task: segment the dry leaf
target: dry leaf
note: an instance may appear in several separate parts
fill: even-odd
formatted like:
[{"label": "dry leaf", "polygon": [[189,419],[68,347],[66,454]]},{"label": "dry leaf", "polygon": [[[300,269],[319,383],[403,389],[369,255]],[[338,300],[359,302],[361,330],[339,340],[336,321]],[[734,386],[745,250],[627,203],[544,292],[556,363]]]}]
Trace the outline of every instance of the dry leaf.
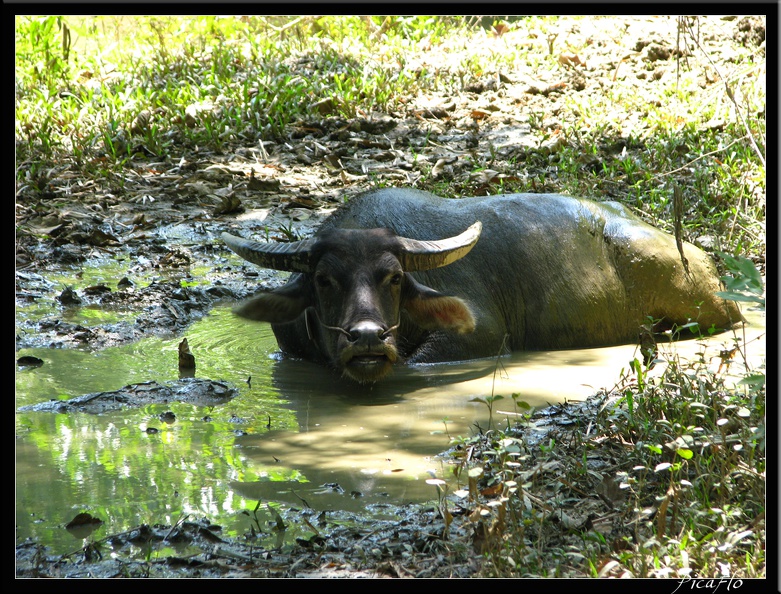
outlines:
[{"label": "dry leaf", "polygon": [[483,184],[489,184],[496,180],[499,176],[499,172],[489,169],[483,169],[483,170],[476,172],[472,174],[472,178],[479,182]]},{"label": "dry leaf", "polygon": [[505,33],[509,31],[510,29],[508,25],[503,23],[500,23],[493,26],[492,31],[495,37],[501,37]]},{"label": "dry leaf", "polygon": [[224,196],[220,197],[221,203],[214,208],[213,214],[216,215],[226,214],[238,211],[241,209],[241,201],[236,195],[232,195],[228,196]]},{"label": "dry leaf", "polygon": [[30,232],[34,235],[40,235],[55,236],[57,232],[61,230],[66,224],[61,223],[48,227],[40,227],[30,226],[29,228]]},{"label": "dry leaf", "polygon": [[270,178],[256,178],[254,174],[252,170],[248,184],[248,189],[252,191],[265,192],[272,192],[280,190],[280,183],[278,179]]},{"label": "dry leaf", "polygon": [[620,486],[620,481],[610,477],[603,477],[602,481],[598,483],[595,488],[597,495],[606,503],[612,507],[626,499],[626,493]]},{"label": "dry leaf", "polygon": [[449,162],[449,160],[445,158],[440,158],[433,167],[431,171],[431,177],[436,178],[444,172],[446,166]]},{"label": "dry leaf", "polygon": [[545,153],[553,153],[564,147],[566,140],[562,134],[554,134],[548,139],[542,142],[540,146],[540,150]]},{"label": "dry leaf", "polygon": [[486,497],[491,497],[496,496],[501,494],[503,486],[501,483],[498,483],[483,489],[479,492]]},{"label": "dry leaf", "polygon": [[559,63],[565,66],[585,66],[585,62],[581,61],[578,55],[573,53],[562,53],[559,57]]},{"label": "dry leaf", "polygon": [[309,106],[312,111],[316,111],[322,115],[326,115],[330,114],[334,112],[336,108],[336,104],[332,98],[328,97],[312,104]]},{"label": "dry leaf", "polygon": [[149,127],[150,122],[152,113],[148,110],[142,110],[135,119],[131,125],[130,130],[131,134],[143,134]]},{"label": "dry leaf", "polygon": [[290,199],[287,205],[291,207],[300,207],[306,209],[315,209],[319,207],[320,203],[314,199],[302,196],[295,196]]},{"label": "dry leaf", "polygon": [[339,156],[333,153],[331,153],[324,156],[323,159],[324,162],[328,168],[336,171],[340,171],[344,169]]},{"label": "dry leaf", "polygon": [[90,244],[97,246],[104,246],[108,244],[114,244],[116,245],[121,243],[119,239],[112,235],[104,232],[97,228],[93,228],[88,240]]},{"label": "dry leaf", "polygon": [[445,108],[440,106],[434,106],[432,107],[426,108],[414,111],[415,116],[420,119],[424,118],[445,119],[449,117]]}]

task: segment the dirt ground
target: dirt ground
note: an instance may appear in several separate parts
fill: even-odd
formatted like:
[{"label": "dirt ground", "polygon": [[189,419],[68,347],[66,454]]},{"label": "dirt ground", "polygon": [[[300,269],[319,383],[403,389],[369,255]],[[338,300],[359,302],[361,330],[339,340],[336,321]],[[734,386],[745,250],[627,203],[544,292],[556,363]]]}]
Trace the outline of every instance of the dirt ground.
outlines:
[{"label": "dirt ground", "polygon": [[[575,55],[561,49],[560,68],[545,72],[492,72],[465,84],[462,93],[413,98],[397,112],[365,114],[349,121],[328,115],[290,125],[285,139],[225,147],[221,153],[185,146],[165,160],[146,159],[141,145],[124,173],[111,177],[85,180],[75,163],[65,163],[44,173],[35,183],[16,184],[16,304],[46,303],[55,307],[51,316],[16,321],[16,348],[46,346],[99,348],[130,342],[151,334],[177,335],[219,302],[239,300],[262,286],[279,282],[272,273],[228,261],[228,250],[217,240],[222,231],[248,231],[282,240],[310,235],[318,223],[349,196],[378,185],[436,187],[438,178],[470,195],[497,193],[500,182],[522,177],[551,179],[532,190],[556,192],[555,159],[549,159],[563,144],[561,130],[574,126],[577,118],[563,107],[565,94],[595,92],[617,75],[647,86],[664,77],[677,76],[675,18],[628,21],[622,39],[636,39],[628,51],[616,50],[616,22],[596,21],[588,25],[561,21],[560,39],[587,36],[594,38],[587,52]],[[225,539],[207,522],[185,522],[176,526],[140,526],[132,531],[107,538],[117,554],[110,558],[91,545],[68,556],[48,556],[44,543],[26,542],[16,546],[16,577],[473,577],[483,564],[477,535],[453,522],[446,540],[444,522],[436,509],[409,509],[405,520],[375,527],[371,532],[337,526],[287,552],[254,550],[249,544]],[[114,282],[74,291],[51,280],[52,272],[74,265],[86,268],[109,259],[126,263],[126,273]],[[712,48],[722,39],[725,53],[734,43],[764,47],[764,24],[759,18],[716,19],[720,30],[702,29]],[[201,550],[201,554],[139,562],[122,558],[131,544],[182,541]],[[87,326],[66,322],[61,314],[69,307],[89,307],[139,312],[134,322],[116,322]],[[619,131],[607,138],[590,166],[599,167],[600,159],[626,149],[626,139]],[[180,277],[166,279],[166,272],[186,272],[197,265],[210,268],[197,285],[184,287]],[[440,68],[451,68],[447,54],[420,56]],[[531,129],[529,113],[545,114],[542,128]],[[159,279],[144,287],[139,278],[159,273]],[[617,184],[609,198],[620,197],[626,189]],[[256,217],[259,213],[267,215],[261,225]]]}]

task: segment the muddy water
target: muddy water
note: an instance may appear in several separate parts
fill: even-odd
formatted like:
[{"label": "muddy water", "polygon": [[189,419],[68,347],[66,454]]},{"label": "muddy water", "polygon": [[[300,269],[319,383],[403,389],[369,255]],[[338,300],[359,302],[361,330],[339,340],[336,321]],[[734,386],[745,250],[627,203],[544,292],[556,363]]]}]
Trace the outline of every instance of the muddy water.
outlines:
[{"label": "muddy water", "polygon": [[[18,541],[31,535],[61,554],[81,548],[83,535],[72,536],[63,526],[77,514],[85,511],[105,521],[92,537],[99,538],[144,523],[172,524],[185,516],[206,517],[221,525],[225,535],[240,536],[255,523],[252,512],[261,501],[256,517],[264,530],[273,519],[266,505],[272,503],[291,524],[284,538],[294,538],[303,527],[292,510],[308,506],[317,510],[367,510],[378,516],[393,515],[393,504],[433,500],[437,493],[424,479],[450,476],[437,454],[447,448],[452,437],[469,435],[492,422],[504,424],[516,414],[512,393],[534,407],[586,397],[602,387],[612,387],[635,354],[634,346],[570,351],[519,353],[498,363],[494,360],[401,368],[386,382],[370,388],[343,382],[327,370],[304,362],[279,359],[269,326],[241,321],[220,307],[185,333],[197,362],[196,377],[233,382],[240,394],[224,407],[204,408],[175,402],[104,415],[25,413],[16,414],[16,521]],[[56,398],[69,398],[91,392],[115,390],[132,382],[177,380],[177,339],[150,338],[129,346],[93,352],[67,349],[23,349],[16,356],[33,355],[45,360],[44,366],[16,372],[16,407]],[[674,351],[689,357],[705,349],[706,358],[714,357],[729,337],[723,334],[704,346],[693,341],[676,344]],[[493,404],[490,420],[488,406],[472,399],[493,394],[506,396]],[[750,354],[758,360],[764,358],[764,340],[751,342]],[[761,332],[762,319],[755,316],[749,339]]]}]

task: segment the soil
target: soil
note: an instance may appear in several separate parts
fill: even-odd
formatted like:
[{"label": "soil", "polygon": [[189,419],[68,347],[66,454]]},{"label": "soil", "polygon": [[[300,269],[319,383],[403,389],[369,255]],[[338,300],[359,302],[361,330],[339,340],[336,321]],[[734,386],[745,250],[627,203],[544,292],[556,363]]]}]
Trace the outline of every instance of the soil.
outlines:
[{"label": "soil", "polygon": [[[671,18],[603,19],[576,23],[564,17],[557,26],[559,41],[590,36],[588,51],[575,56],[559,45],[559,67],[545,72],[492,72],[477,80],[465,81],[463,92],[412,98],[395,113],[369,113],[347,120],[328,114],[290,125],[283,140],[236,142],[218,151],[180,144],[164,159],[147,157],[140,137],[129,135],[133,156],[124,171],[99,178],[85,178],[76,162],[66,162],[16,186],[16,304],[51,304],[52,315],[17,320],[16,347],[105,348],[153,334],[175,336],[218,303],[235,301],[281,281],[273,272],[260,271],[233,258],[217,238],[224,231],[283,241],[312,234],[324,217],[350,196],[380,184],[432,188],[442,179],[465,195],[497,194],[503,182],[519,181],[519,176],[544,180],[529,191],[556,191],[556,153],[564,144],[562,131],[576,126],[576,117],[562,107],[565,94],[597,92],[617,75],[647,86],[664,77],[677,76],[675,19]],[[93,544],[66,556],[49,556],[42,543],[24,542],[16,547],[16,576],[27,577],[469,577],[481,569],[479,534],[454,521],[447,530],[437,509],[408,508],[404,520],[358,529],[360,519],[348,525],[323,521],[319,535],[289,551],[256,549],[249,543],[226,540],[209,521],[184,522],[176,526],[144,526],[104,539],[113,549],[111,558]],[[764,51],[765,19],[726,17],[705,20],[701,32],[709,50],[727,56],[736,43]],[[51,280],[57,271],[92,267],[106,262],[123,263],[125,271],[116,281],[76,290]],[[123,557],[129,546],[164,541],[196,548],[199,553],[142,562]],[[127,320],[87,326],[66,321],[69,310],[88,307],[135,314]],[[628,149],[626,135],[607,132],[600,152],[583,166],[599,168],[601,159]],[[455,69],[447,54],[420,52],[421,66]],[[144,397],[169,397],[176,386],[146,386]],[[637,42],[628,50],[616,46],[617,31]],[[604,198],[619,198],[627,190],[617,182]],[[542,125],[532,129],[528,114],[544,114]],[[84,395],[83,402],[95,404],[99,395]],[[526,42],[547,45],[543,37]],[[704,87],[719,84],[703,78]]]}]

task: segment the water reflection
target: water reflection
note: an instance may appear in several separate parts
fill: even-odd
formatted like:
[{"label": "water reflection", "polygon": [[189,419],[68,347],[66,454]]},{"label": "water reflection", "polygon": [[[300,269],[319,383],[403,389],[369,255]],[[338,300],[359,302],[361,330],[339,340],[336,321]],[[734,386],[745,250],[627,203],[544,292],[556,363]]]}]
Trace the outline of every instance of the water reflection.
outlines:
[{"label": "water reflection", "polygon": [[373,384],[360,384],[342,377],[325,367],[304,361],[280,358],[274,366],[272,373],[272,381],[275,388],[287,399],[294,403],[302,399],[308,399],[314,396],[321,397],[341,397],[356,405],[377,405],[395,402],[415,392],[429,388],[440,388],[445,389],[455,384],[479,379],[492,373],[496,365],[496,360],[482,360],[458,363],[414,366],[399,366],[384,381]]},{"label": "water reflection", "polygon": [[[61,554],[82,546],[63,528],[77,513],[86,512],[106,522],[92,536],[97,539],[142,523],[175,523],[184,515],[207,516],[236,535],[248,530],[248,516],[240,512],[253,509],[258,501],[299,508],[361,510],[371,505],[382,514],[382,504],[434,499],[436,491],[424,481],[432,475],[446,476],[437,454],[448,447],[450,436],[465,436],[488,426],[488,407],[473,398],[496,394],[506,397],[494,404],[493,423],[504,423],[516,413],[512,394],[534,406],[586,397],[602,387],[611,387],[636,353],[633,346],[571,351],[517,353],[510,358],[399,368],[387,381],[372,387],[345,381],[324,367],[275,356],[276,345],[268,325],[245,323],[223,307],[191,327],[185,335],[197,362],[196,377],[233,382],[241,394],[225,406],[206,408],[174,402],[97,416],[83,414],[19,413],[16,417],[16,522],[18,539],[35,536]],[[174,380],[178,377],[177,348],[182,336],[169,339],[151,338],[129,346],[92,353],[70,349],[25,349],[16,355],[43,358],[44,366],[16,370],[17,406],[100,391],[115,390],[132,382]],[[703,349],[697,342],[676,343],[674,351],[690,358]],[[725,334],[708,342],[706,358],[717,353],[731,339]],[[764,358],[764,339],[750,348],[752,356]],[[748,339],[761,333],[761,325],[754,325]]]}]

